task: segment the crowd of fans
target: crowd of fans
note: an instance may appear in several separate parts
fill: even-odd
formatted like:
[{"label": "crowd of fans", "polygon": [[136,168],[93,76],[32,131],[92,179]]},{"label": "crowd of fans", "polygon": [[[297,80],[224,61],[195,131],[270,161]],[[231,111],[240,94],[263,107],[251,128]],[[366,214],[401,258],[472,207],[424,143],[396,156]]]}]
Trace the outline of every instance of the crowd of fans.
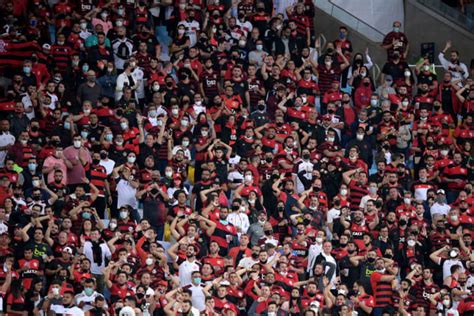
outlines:
[{"label": "crowd of fans", "polygon": [[414,68],[407,65],[409,42],[398,21],[379,47],[388,54],[380,78],[372,78],[373,62],[368,51],[354,52],[347,27],[339,26],[339,36],[322,47],[313,24],[315,9],[311,0],[297,1],[168,1],[17,0],[2,2],[0,52],[3,57],[1,83],[4,89],[0,127],[0,310],[8,315],[269,315],[362,315],[474,315],[473,190],[474,75],[460,59],[465,57],[448,41],[435,60],[445,69],[435,68],[429,58],[423,56]]}]

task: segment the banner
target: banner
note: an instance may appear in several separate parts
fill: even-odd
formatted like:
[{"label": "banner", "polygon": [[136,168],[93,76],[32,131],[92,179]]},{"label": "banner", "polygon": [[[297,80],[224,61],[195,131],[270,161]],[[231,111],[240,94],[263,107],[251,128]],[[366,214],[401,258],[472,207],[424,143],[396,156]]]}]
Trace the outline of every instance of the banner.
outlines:
[{"label": "banner", "polygon": [[22,67],[23,63],[25,59],[31,58],[32,53],[41,51],[40,47],[37,43],[32,41],[28,42],[13,42],[6,40],[0,39],[0,67],[9,67],[18,68]]}]

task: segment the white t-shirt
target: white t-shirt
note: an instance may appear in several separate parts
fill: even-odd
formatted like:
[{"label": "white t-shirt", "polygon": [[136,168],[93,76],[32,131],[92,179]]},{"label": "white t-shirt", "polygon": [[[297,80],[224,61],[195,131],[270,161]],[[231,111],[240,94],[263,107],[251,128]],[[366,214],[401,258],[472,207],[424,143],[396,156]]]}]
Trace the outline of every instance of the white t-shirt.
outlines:
[{"label": "white t-shirt", "polygon": [[435,215],[442,215],[446,216],[450,210],[452,208],[447,204],[440,204],[437,202],[436,202],[431,206],[431,208],[430,210],[432,218]]},{"label": "white t-shirt", "polygon": [[247,214],[236,211],[238,212],[234,212],[230,213],[227,217],[227,220],[236,227],[240,227],[241,231],[238,234],[239,238],[241,233],[246,233],[250,225],[249,220]]},{"label": "white t-shirt", "polygon": [[[9,145],[14,145],[15,141],[15,137],[9,132],[4,132],[0,134],[0,147],[3,147]],[[3,150],[1,151],[0,152],[0,167],[4,167],[4,163],[8,150]]]},{"label": "white t-shirt", "polygon": [[102,261],[101,265],[99,265],[94,261],[94,257],[92,247],[92,242],[90,241],[86,241],[84,245],[84,254],[91,262],[91,269],[90,269],[92,274],[103,275],[102,271],[106,266],[106,258],[110,260],[110,259],[112,255],[109,248],[106,243],[101,243],[100,246],[102,250]]},{"label": "white t-shirt", "polygon": [[70,307],[71,308],[66,308],[62,305],[52,305],[50,308],[51,311],[53,311],[58,315],[78,316],[83,316],[85,315],[83,310],[76,306]]},{"label": "white t-shirt", "polygon": [[191,299],[192,303],[192,306],[201,311],[205,310],[205,295],[202,286],[195,286],[193,283],[190,288],[188,289],[190,289],[192,293]]},{"label": "white t-shirt", "polygon": [[138,203],[136,198],[136,194],[137,190],[130,185],[128,181],[122,179],[118,182],[116,190],[117,190],[118,195],[117,196],[117,208],[120,209],[123,205],[128,205],[135,209],[138,207]]},{"label": "white t-shirt", "polygon": [[200,264],[199,266],[198,261],[195,260],[192,262],[187,261],[189,260],[184,260],[179,267],[179,274],[180,286],[182,287],[191,284],[192,278],[192,273],[195,271],[200,271]]}]

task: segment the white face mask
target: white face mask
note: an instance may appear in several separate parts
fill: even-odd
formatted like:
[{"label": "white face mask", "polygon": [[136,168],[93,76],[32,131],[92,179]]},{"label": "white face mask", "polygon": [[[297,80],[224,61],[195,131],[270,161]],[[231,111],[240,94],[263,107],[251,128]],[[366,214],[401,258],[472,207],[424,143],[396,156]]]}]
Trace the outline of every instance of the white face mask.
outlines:
[{"label": "white face mask", "polygon": [[185,32],[185,30],[183,29],[179,29],[178,32],[179,35],[183,35]]},{"label": "white face mask", "polygon": [[370,102],[370,103],[372,106],[376,106],[378,104],[378,100],[374,99],[373,98]]},{"label": "white face mask", "polygon": [[32,183],[33,187],[39,187],[41,183],[40,180],[33,180]]},{"label": "white face mask", "polygon": [[356,137],[356,139],[360,141],[363,140],[364,136],[364,134],[357,134]]},{"label": "white face mask", "polygon": [[126,219],[128,215],[128,212],[126,211],[121,211],[120,214],[120,218],[122,219]]},{"label": "white face mask", "polygon": [[177,116],[179,113],[179,109],[173,108],[171,112],[172,112],[172,115]]},{"label": "white face mask", "polygon": [[153,259],[151,258],[147,258],[145,262],[147,266],[149,266],[153,264]]},{"label": "white face mask", "polygon": [[112,222],[109,224],[109,228],[112,230],[114,230],[117,226],[118,225],[114,222]]},{"label": "white face mask", "polygon": [[83,31],[84,30],[87,28],[87,23],[85,22],[81,23],[80,22],[80,27]]},{"label": "white face mask", "polygon": [[405,71],[404,73],[405,77],[410,77],[411,74],[410,71]]},{"label": "white face mask", "polygon": [[329,142],[334,142],[335,140],[335,138],[333,137],[328,137],[327,140]]},{"label": "white face mask", "polygon": [[414,247],[416,244],[417,243],[413,240],[408,240],[407,243],[409,247]]},{"label": "white face mask", "polygon": [[203,130],[202,132],[201,130],[201,133],[203,137],[207,137],[208,135],[208,131],[207,130]]},{"label": "white face mask", "polygon": [[445,299],[443,300],[443,304],[445,307],[449,307],[450,305],[450,300],[449,299]]},{"label": "white face mask", "polygon": [[195,103],[197,106],[201,106],[202,102],[203,101],[195,101]]},{"label": "white face mask", "polygon": [[121,128],[123,129],[121,130],[126,130],[128,128],[128,124],[126,122],[122,122],[123,123],[120,123]]},{"label": "white face mask", "polygon": [[244,178],[244,180],[248,182],[252,182],[253,181],[253,177],[250,175],[246,175]]},{"label": "white face mask", "polygon": [[189,125],[189,121],[187,120],[181,120],[181,124],[183,127],[187,127]]},{"label": "white face mask", "polygon": [[173,172],[171,171],[166,171],[165,174],[166,177],[171,178],[173,174]]},{"label": "white face mask", "polygon": [[322,244],[323,240],[323,238],[321,237],[316,237],[315,241],[316,241],[317,244]]},{"label": "white face mask", "polygon": [[59,295],[59,288],[52,288],[52,291],[53,295]]},{"label": "white face mask", "polygon": [[74,148],[78,149],[79,148],[81,147],[82,143],[80,140],[75,140],[73,143]]},{"label": "white face mask", "polygon": [[[116,22],[116,26],[118,27],[122,27],[123,25],[123,21],[119,20],[117,21]],[[122,13],[124,12],[120,13],[117,14],[121,15],[124,14]]]},{"label": "white face mask", "polygon": [[129,156],[128,158],[127,156],[127,161],[130,163],[135,163],[136,159],[137,158],[133,156]]},{"label": "white face mask", "polygon": [[341,188],[340,193],[342,196],[346,196],[348,192],[347,189],[342,189]]},{"label": "white face mask", "polygon": [[182,141],[182,146],[187,147],[189,146],[189,141]]},{"label": "white face mask", "polygon": [[409,198],[404,198],[404,203],[408,205],[411,204],[411,199]]},{"label": "white face mask", "polygon": [[409,104],[409,102],[407,101],[403,101],[402,104],[404,106],[408,106]]},{"label": "white face mask", "polygon": [[441,155],[446,156],[448,155],[449,151],[447,150],[442,150],[440,151]]}]

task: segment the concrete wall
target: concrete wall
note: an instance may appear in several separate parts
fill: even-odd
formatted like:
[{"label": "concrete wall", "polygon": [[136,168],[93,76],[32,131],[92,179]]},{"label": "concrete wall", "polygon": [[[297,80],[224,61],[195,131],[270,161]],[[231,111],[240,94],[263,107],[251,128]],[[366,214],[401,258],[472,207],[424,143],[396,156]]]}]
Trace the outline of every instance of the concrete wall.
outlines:
[{"label": "concrete wall", "polygon": [[[464,30],[442,17],[416,3],[416,0],[405,0],[405,23],[404,30],[408,37],[410,44],[410,50],[408,56],[408,62],[413,63],[420,57],[421,49],[421,43],[430,42],[435,42],[435,63],[438,64],[437,55],[444,47],[446,40],[451,39],[453,43],[453,48],[459,50],[461,55],[461,60],[469,66],[472,58],[474,58],[474,34]],[[375,64],[382,68],[386,60],[386,51],[380,47],[380,43],[374,43],[355,31],[350,30],[350,34],[349,39],[353,42],[354,52],[362,52],[368,47],[369,53]],[[322,11],[316,8],[316,13],[315,26],[317,34],[322,33],[328,41],[332,41],[336,39],[338,35],[338,27],[343,24],[336,19]],[[390,25],[393,21],[387,21]],[[441,69],[438,73],[442,73]]]},{"label": "concrete wall", "polygon": [[[471,61],[474,57],[474,34],[458,26],[452,22],[438,15],[434,12],[419,4],[414,0],[405,0],[405,31],[409,39],[411,48],[409,57],[414,58],[420,55],[420,44],[426,42],[435,42],[435,57],[443,49],[447,40],[450,39],[453,44],[453,48],[459,50],[461,59],[469,67]],[[436,64],[438,62],[436,57]]]}]

